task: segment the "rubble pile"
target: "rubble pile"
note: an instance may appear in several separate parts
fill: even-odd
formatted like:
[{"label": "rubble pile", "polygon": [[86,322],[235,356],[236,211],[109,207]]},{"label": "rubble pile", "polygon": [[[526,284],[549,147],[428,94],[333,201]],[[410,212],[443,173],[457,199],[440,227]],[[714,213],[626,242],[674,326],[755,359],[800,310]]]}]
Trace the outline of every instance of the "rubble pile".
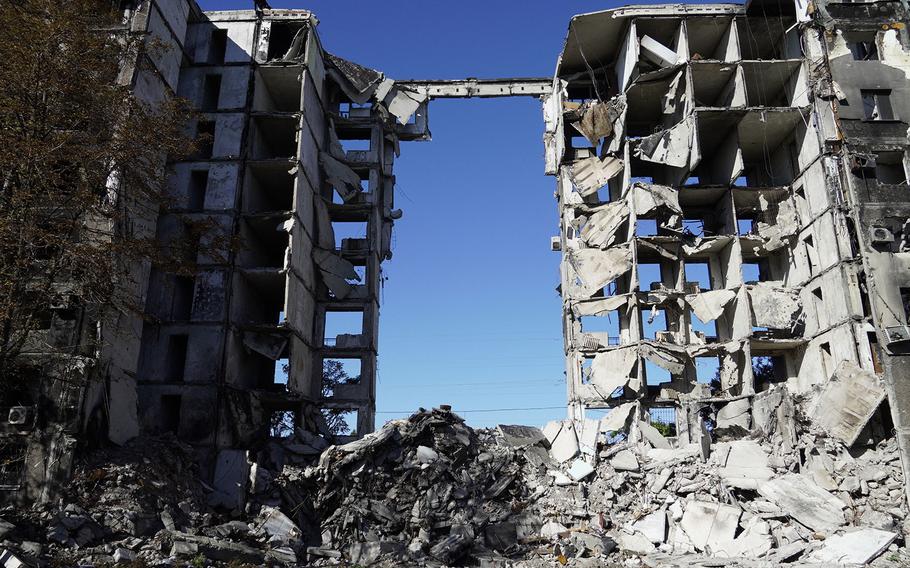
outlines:
[{"label": "rubble pile", "polygon": [[65,565],[102,566],[114,563],[156,566],[257,565],[588,566],[748,566],[866,564],[897,566],[910,563],[903,547],[909,527],[898,448],[886,428],[866,428],[847,442],[830,432],[844,432],[832,417],[823,421],[810,400],[796,399],[781,387],[755,396],[749,421],[722,407],[712,421],[695,418],[701,429],[665,438],[638,401],[618,405],[600,419],[554,421],[542,428],[502,425],[492,430],[474,430],[447,407],[420,411],[349,444],[329,446],[320,437],[301,432],[269,444],[241,468],[247,480],[237,487],[244,506],[225,508],[223,491],[202,482],[190,448],[168,438],[101,452],[79,467],[62,500],[21,510],[9,508],[0,513],[1,553],[35,566],[50,558]]},{"label": "rubble pile", "polygon": [[346,553],[353,563],[368,564],[381,555],[412,560],[431,559],[449,564],[466,557],[477,558],[494,552],[514,555],[522,551],[518,541],[535,541],[541,523],[525,511],[547,488],[535,482],[549,458],[537,428],[505,427],[513,444],[498,443],[491,432],[475,432],[447,408],[415,413],[410,419],[388,422],[380,431],[354,443],[330,448],[323,454],[313,476],[316,482],[315,509],[322,522],[322,546],[310,553],[322,554],[330,550]]}]

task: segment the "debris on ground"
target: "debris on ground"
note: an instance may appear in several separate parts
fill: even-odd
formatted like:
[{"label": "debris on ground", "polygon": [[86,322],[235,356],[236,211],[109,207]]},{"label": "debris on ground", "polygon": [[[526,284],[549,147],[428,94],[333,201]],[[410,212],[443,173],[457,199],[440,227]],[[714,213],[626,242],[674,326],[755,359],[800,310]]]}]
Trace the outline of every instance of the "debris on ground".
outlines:
[{"label": "debris on ground", "polygon": [[145,440],[97,452],[78,466],[62,500],[25,508],[0,510],[0,566],[36,566],[49,561],[80,566],[135,565],[158,566],[241,565],[480,566],[602,566],[749,566],[863,564],[898,566],[910,561],[904,548],[907,512],[898,450],[894,437],[865,435],[851,446],[812,422],[812,405],[793,399],[784,391],[762,395],[788,412],[771,412],[772,419],[755,421],[753,428],[703,429],[700,440],[683,443],[644,420],[637,404],[623,405],[599,420],[557,421],[540,428],[512,425],[475,431],[447,407],[418,411],[406,420],[392,420],[376,432],[348,444],[331,446],[323,437],[300,431],[244,458],[248,478],[237,491],[243,506],[229,508],[215,486],[204,482],[192,448],[171,437]]}]

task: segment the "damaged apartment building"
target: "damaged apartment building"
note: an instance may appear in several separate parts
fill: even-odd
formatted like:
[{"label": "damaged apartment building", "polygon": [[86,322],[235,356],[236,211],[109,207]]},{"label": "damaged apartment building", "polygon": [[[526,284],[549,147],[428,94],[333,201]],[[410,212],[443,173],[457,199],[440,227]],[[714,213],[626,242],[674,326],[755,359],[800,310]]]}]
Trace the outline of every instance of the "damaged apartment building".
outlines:
[{"label": "damaged apartment building", "polygon": [[661,423],[682,443],[703,441],[713,429],[750,428],[763,415],[794,411],[781,403],[782,392],[815,400],[808,413],[832,436],[851,446],[897,434],[905,470],[910,464],[910,391],[907,387],[910,304],[910,187],[907,182],[910,56],[906,6],[899,1],[792,3],[756,0],[744,4],[628,6],[573,18],[551,92],[544,100],[546,170],[556,178],[561,230],[552,247],[562,251],[561,275],[569,415],[579,421],[601,409],[627,408],[641,419]]},{"label": "damaged apartment building", "polygon": [[[391,257],[392,224],[402,213],[395,209],[393,164],[401,141],[427,139],[426,95],[403,87],[380,73],[324,52],[317,35],[315,16],[304,10],[202,12],[194,2],[183,0],[139,2],[125,12],[124,28],[156,39],[166,48],[152,52],[150,60],[123,70],[139,99],[153,102],[174,93],[191,101],[199,112],[197,121],[189,126],[202,143],[192,159],[170,164],[173,206],[159,214],[153,235],[164,245],[194,239],[193,229],[202,221],[226,244],[220,252],[200,242],[198,254],[190,246],[187,259],[200,267],[193,277],[171,274],[154,267],[143,270],[137,295],[147,308],[145,316],[122,316],[106,330],[103,351],[82,366],[89,386],[69,397],[47,395],[45,406],[59,404],[61,409],[23,407],[30,415],[68,410],[53,434],[30,421],[11,422],[3,489],[29,499],[48,498],[56,482],[64,480],[78,436],[95,433],[120,444],[138,435],[173,434],[201,449],[210,476],[223,477],[247,462],[246,451],[262,449],[276,420],[319,432],[320,409],[343,411],[351,435],[372,431],[374,422],[376,359],[381,263]],[[348,380],[323,390],[324,359],[338,360]],[[91,324],[72,332],[92,335]],[[336,338],[325,331],[347,326]]]},{"label": "damaged apartment building", "polygon": [[[91,347],[97,323],[90,316],[74,319],[58,309],[37,343],[83,345],[78,355],[49,358],[47,352],[37,352],[50,378],[34,397],[13,402],[3,446],[2,490],[14,498],[49,500],[67,477],[78,441],[124,443],[138,436],[170,433],[199,450],[207,479],[216,479],[216,497],[229,506],[239,482],[258,459],[272,459],[267,449],[277,429],[346,441],[374,431],[379,310],[383,262],[392,256],[392,226],[403,213],[395,207],[393,165],[402,141],[429,140],[427,105],[431,98],[540,96],[549,90],[550,80],[399,81],[325,51],[318,37],[316,16],[307,10],[262,9],[204,12],[191,0],[149,0],[125,3],[123,31],[147,35],[157,47],[124,67],[120,75],[141,101],[154,103],[174,94],[191,102],[199,116],[187,129],[200,141],[196,156],[170,164],[172,204],[138,228],[198,268],[191,277],[147,265],[136,272],[137,286],[128,290],[145,309],[145,314],[119,314],[98,324],[103,342],[98,352]],[[325,412],[343,417],[346,431],[327,431]],[[323,376],[325,360],[334,362],[341,374],[328,386]],[[296,446],[298,453],[317,455],[323,446]]]}]

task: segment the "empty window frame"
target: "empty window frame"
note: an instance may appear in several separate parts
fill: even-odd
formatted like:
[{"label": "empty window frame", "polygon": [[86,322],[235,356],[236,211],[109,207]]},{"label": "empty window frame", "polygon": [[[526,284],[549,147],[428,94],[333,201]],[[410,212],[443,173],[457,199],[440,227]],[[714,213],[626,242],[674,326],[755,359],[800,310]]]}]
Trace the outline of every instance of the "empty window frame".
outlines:
[{"label": "empty window frame", "polygon": [[191,319],[192,313],[195,284],[195,278],[190,276],[174,276],[174,287],[171,308],[171,319],[174,321],[186,321]]},{"label": "empty window frame", "polygon": [[720,358],[717,356],[694,357],[696,381],[701,384],[713,384],[720,389]]},{"label": "empty window frame", "polygon": [[[359,340],[363,333],[364,313],[362,310],[358,311],[340,311],[326,310],[325,318],[324,345],[331,346],[336,346],[340,348],[351,347],[363,347],[363,345],[359,345]],[[343,338],[339,339],[340,336],[356,336],[357,340],[350,338]],[[353,341],[355,344],[349,344]]]},{"label": "empty window frame", "polygon": [[368,221],[337,221],[332,223],[332,227],[335,238],[335,246],[337,250],[352,251],[365,251],[369,249],[368,234]]},{"label": "empty window frame", "polygon": [[349,384],[357,384],[361,381],[362,361],[358,358],[342,358],[335,357],[323,360],[323,370],[322,393],[324,397],[330,397],[334,396],[334,387],[338,385]]},{"label": "empty window frame", "polygon": [[665,437],[675,437],[677,434],[677,429],[676,420],[677,414],[675,406],[655,406],[647,408],[648,423],[656,429]]},{"label": "empty window frame", "polygon": [[184,379],[188,348],[188,334],[175,334],[168,337],[167,350],[165,364],[166,380],[176,382],[182,382]]},{"label": "empty window frame", "polygon": [[212,28],[209,43],[209,47],[208,62],[212,64],[220,64],[225,62],[228,36],[226,29],[222,29]]},{"label": "empty window frame", "polygon": [[219,73],[206,74],[203,81],[202,97],[200,103],[201,110],[206,111],[218,110],[222,80],[222,75]]},{"label": "empty window frame", "polygon": [[[710,266],[708,262],[687,261],[686,260],[684,268],[685,278],[686,283],[697,283],[698,287],[700,291],[705,291],[713,289],[711,278]],[[694,290],[690,290],[689,286],[686,286],[686,293],[694,293]]]},{"label": "empty window frame", "polygon": [[20,487],[23,473],[25,469],[28,445],[24,440],[9,439],[9,438],[0,442],[0,488],[10,490],[17,489]]},{"label": "empty window frame", "polygon": [[354,437],[358,436],[357,429],[359,415],[359,411],[355,409],[340,409],[330,408],[321,410],[323,416],[330,431],[337,436]]},{"label": "empty window frame", "polygon": [[658,365],[646,360],[645,365],[646,384],[650,386],[654,386],[669,382],[672,380],[672,376],[669,371],[663,368]]},{"label": "empty window frame", "polygon": [[613,310],[603,315],[591,316],[581,316],[580,321],[582,333],[593,333],[606,338],[607,344],[612,346],[621,344],[621,335],[620,310]]},{"label": "empty window frame", "polygon": [[208,170],[191,170],[189,174],[189,179],[187,193],[187,209],[193,212],[197,212],[204,209],[205,200],[208,184]]},{"label": "empty window frame", "polygon": [[788,379],[787,375],[786,360],[784,356],[771,354],[767,355],[752,355],[751,362],[753,377],[753,382],[756,386],[757,390],[765,390],[758,387],[762,385],[784,382]]},{"label": "empty window frame", "polygon": [[295,430],[297,420],[295,411],[290,410],[275,410],[270,413],[269,430],[270,437],[275,438],[287,438],[293,435]]},{"label": "empty window frame", "polygon": [[845,34],[846,43],[854,60],[859,61],[868,61],[879,60],[879,55],[876,42],[876,32],[859,33],[853,32]]},{"label": "empty window frame", "polygon": [[181,395],[164,395],[161,397],[160,418],[160,430],[163,432],[170,432],[177,433],[179,429],[181,413],[182,398]]},{"label": "empty window frame", "polygon": [[662,279],[662,265],[659,263],[646,263],[640,262],[637,266],[637,271],[639,283],[639,290],[644,291],[648,291],[654,289],[659,289]]},{"label": "empty window frame", "polygon": [[874,174],[879,183],[883,184],[898,185],[906,185],[908,182],[907,175],[903,160],[904,156],[903,152],[898,152],[882,152],[876,153],[875,166]]},{"label": "empty window frame", "polygon": [[210,159],[213,155],[216,127],[216,123],[212,120],[201,120],[197,122],[196,136],[197,158],[202,159]]},{"label": "empty window frame", "polygon": [[866,120],[880,121],[892,120],[896,119],[891,103],[891,90],[861,90],[861,94],[863,105],[864,116]]}]

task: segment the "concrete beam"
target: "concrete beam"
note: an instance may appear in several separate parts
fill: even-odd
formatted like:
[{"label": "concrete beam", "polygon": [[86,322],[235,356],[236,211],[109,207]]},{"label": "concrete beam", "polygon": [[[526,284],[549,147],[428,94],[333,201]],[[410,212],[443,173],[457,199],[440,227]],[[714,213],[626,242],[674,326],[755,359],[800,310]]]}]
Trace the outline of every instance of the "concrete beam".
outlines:
[{"label": "concrete beam", "polygon": [[551,91],[553,82],[552,78],[517,78],[495,79],[469,79],[460,80],[414,80],[396,81],[396,85],[409,87],[430,98],[470,98],[474,97],[483,98],[525,96],[539,97]]}]

